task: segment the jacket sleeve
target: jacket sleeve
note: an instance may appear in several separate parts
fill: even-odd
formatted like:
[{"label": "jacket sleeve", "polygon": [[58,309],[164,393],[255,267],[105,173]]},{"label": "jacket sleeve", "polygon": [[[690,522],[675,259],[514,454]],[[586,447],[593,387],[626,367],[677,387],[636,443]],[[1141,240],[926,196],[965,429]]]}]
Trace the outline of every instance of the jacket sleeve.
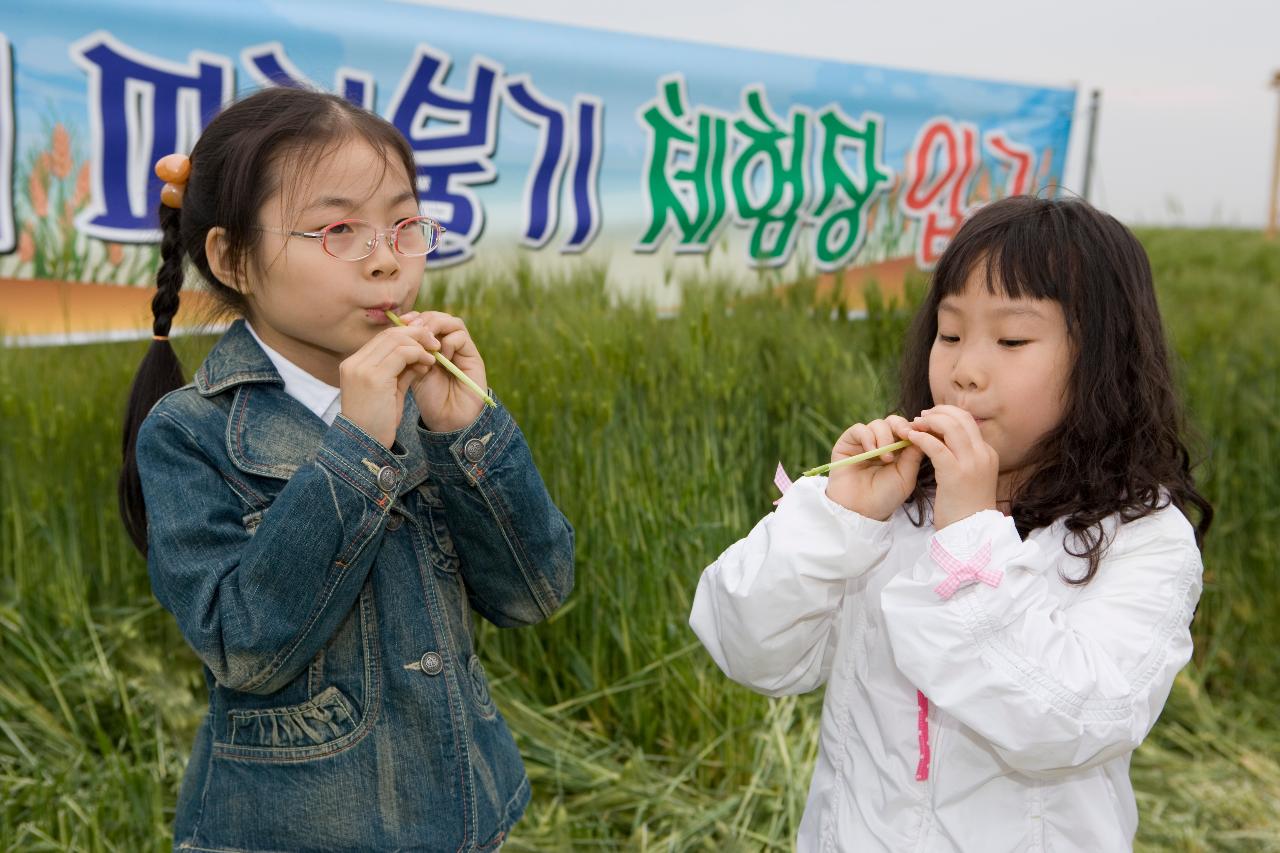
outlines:
[{"label": "jacket sleeve", "polygon": [[891,540],[890,523],[873,521],[850,511],[825,497],[826,478],[814,477],[798,480],[782,499],[777,510],[760,521],[746,537],[729,548],[700,576],[689,624],[723,672],[733,680],[764,694],[775,696],[807,692],[826,682],[839,632],[835,629],[848,582],[861,576],[885,558]]},{"label": "jacket sleeve", "polygon": [[175,419],[157,409],[144,421],[137,441],[137,458],[148,514],[148,565],[155,594],[162,605],[176,616],[181,631],[219,683],[233,690],[263,694],[275,693],[300,674],[341,625],[356,600],[368,574],[392,501],[378,485],[378,471],[389,466],[402,477],[405,469],[401,459],[341,415],[327,431],[314,461],[297,469],[251,533],[244,524],[244,504],[198,444],[193,434]]},{"label": "jacket sleeve", "polygon": [[[1119,527],[1093,581],[1062,602],[1050,592],[1057,564],[1034,543],[1020,541],[1012,520],[995,511],[985,511],[948,526],[933,536],[928,552],[884,588],[881,600],[896,664],[934,704],[987,740],[1011,768],[1034,776],[1056,777],[1096,765],[1134,750],[1153,726],[1179,672],[1190,658],[1192,645],[1189,627],[1201,589],[1201,559],[1188,523],[1175,508],[1169,508]],[[948,590],[952,570],[981,569],[988,578]]]},{"label": "jacket sleeve", "polygon": [[463,429],[446,433],[429,432],[419,423],[418,430],[433,477],[440,483],[448,527],[461,561],[461,571],[472,606],[484,617],[500,627],[530,625],[548,618],[570,594],[574,581],[574,529],[549,496],[524,437],[508,410],[500,402],[497,408],[485,407],[475,422]]}]

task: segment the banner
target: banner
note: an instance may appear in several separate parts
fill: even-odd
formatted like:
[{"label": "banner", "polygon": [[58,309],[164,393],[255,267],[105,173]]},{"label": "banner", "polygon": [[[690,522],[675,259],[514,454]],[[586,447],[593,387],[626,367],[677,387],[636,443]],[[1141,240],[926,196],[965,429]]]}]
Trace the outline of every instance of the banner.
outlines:
[{"label": "banner", "polygon": [[[203,126],[228,100],[267,85],[303,85],[329,89],[383,116],[401,130],[414,149],[421,208],[448,228],[440,249],[429,258],[428,276],[511,269],[521,262],[552,276],[587,262],[605,270],[609,287],[650,297],[660,306],[678,303],[678,282],[689,276],[753,277],[780,284],[805,274],[932,265],[970,207],[1003,195],[1041,191],[1061,180],[1076,90],[978,80],[682,42],[441,9],[410,2],[261,2],[190,0],[181,4],[51,0],[0,14],[0,277],[9,340],[92,339],[93,329],[69,327],[50,337],[15,328],[17,289],[39,282],[151,285],[158,260],[156,210],[160,186],[151,167],[165,153],[190,151]],[[140,326],[136,320],[102,335],[129,336]],[[857,38],[900,38],[892,34],[860,33]]]}]

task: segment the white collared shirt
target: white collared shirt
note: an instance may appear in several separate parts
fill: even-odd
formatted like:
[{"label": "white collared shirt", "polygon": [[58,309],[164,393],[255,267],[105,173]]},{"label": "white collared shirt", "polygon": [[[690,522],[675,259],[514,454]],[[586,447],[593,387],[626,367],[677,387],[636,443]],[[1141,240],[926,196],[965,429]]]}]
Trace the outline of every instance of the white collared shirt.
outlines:
[{"label": "white collared shirt", "polygon": [[341,410],[340,389],[322,381],[303,370],[264,342],[246,320],[246,327],[250,333],[269,358],[284,381],[286,393],[301,403],[324,421],[327,425],[331,425]]}]

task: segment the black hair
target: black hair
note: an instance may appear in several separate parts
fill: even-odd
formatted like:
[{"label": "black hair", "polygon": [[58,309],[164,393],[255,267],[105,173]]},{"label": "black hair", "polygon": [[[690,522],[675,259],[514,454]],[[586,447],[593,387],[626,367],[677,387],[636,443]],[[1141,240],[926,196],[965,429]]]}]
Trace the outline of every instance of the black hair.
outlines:
[{"label": "black hair", "polygon": [[[1185,515],[1197,509],[1196,538],[1201,545],[1214,517],[1211,504],[1197,489],[1185,437],[1186,428],[1147,256],[1134,234],[1117,220],[1081,200],[1014,196],[982,207],[965,222],[940,259],[925,298],[908,335],[902,363],[899,409],[909,418],[934,405],[929,384],[929,355],[938,333],[937,310],[943,298],[963,292],[973,272],[985,269],[987,290],[1012,298],[1051,299],[1062,306],[1074,355],[1062,420],[1032,449],[1028,474],[1011,495],[1011,513],[1021,536],[1061,519],[1079,547],[1067,546],[1069,552],[1088,561],[1087,573],[1069,582],[1083,584],[1093,579],[1109,542],[1102,522],[1116,513],[1124,523],[1148,515],[1171,502]],[[919,526],[936,484],[934,470],[925,458],[908,504]]]},{"label": "black hair", "polygon": [[208,123],[190,154],[191,168],[180,209],[159,206],[161,263],[157,275],[157,292],[152,300],[153,341],[142,360],[130,390],[123,427],[123,467],[118,484],[119,507],[126,531],[139,551],[146,553],[146,513],[135,454],[136,440],[143,420],[161,397],[184,384],[182,366],[167,337],[177,310],[187,261],[200,274],[221,314],[245,315],[247,307],[242,292],[213,273],[206,255],[206,237],[214,226],[224,229],[225,267],[243,282],[261,241],[258,213],[273,194],[302,180],[306,155],[350,138],[361,139],[385,154],[386,165],[401,164],[412,187],[416,170],[412,150],[402,134],[389,122],[335,95],[306,89],[280,87],[261,90],[227,107]]}]

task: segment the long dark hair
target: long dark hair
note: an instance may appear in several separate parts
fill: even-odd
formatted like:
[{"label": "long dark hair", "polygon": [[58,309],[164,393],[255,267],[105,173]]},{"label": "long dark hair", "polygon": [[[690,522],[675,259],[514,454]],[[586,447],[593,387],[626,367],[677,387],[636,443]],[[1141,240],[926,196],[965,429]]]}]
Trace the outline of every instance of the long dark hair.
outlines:
[{"label": "long dark hair", "polygon": [[[1019,195],[982,207],[965,222],[938,262],[927,294],[908,335],[901,372],[899,409],[910,418],[933,405],[928,376],[930,350],[938,333],[937,308],[945,297],[961,293],[974,270],[985,269],[987,290],[1013,298],[1051,299],[1061,304],[1075,353],[1063,419],[1032,451],[1029,478],[1017,485],[1010,512],[1022,537],[1061,518],[1075,541],[1065,545],[1070,553],[1089,561],[1086,575],[1068,580],[1081,585],[1092,580],[1109,543],[1103,521],[1116,513],[1123,523],[1145,516],[1171,503],[1186,515],[1192,506],[1197,510],[1196,539],[1201,546],[1213,519],[1213,508],[1195,487],[1190,454],[1183,438],[1186,429],[1146,253],[1131,231],[1111,216],[1078,199],[1053,200]],[[936,484],[934,471],[926,458],[907,506],[915,510],[913,521],[920,526]]]},{"label": "long dark hair", "polygon": [[[212,273],[205,250],[207,233],[216,226],[225,229],[226,265],[244,280],[259,245],[258,212],[274,193],[301,180],[311,156],[345,139],[361,139],[386,155],[386,166],[402,166],[411,183],[415,174],[413,152],[395,126],[337,96],[311,90],[281,87],[261,90],[224,109],[206,126],[190,155],[191,170],[180,210],[159,206],[159,220],[162,230],[161,263],[157,276],[157,292],[152,301],[153,336],[167,338],[177,309],[187,260],[200,275],[223,315],[245,315],[247,306],[241,293]],[[119,507],[126,531],[140,552],[146,553],[146,514],[135,454],[136,439],[143,420],[160,398],[183,384],[183,370],[168,339],[153,341],[141,362],[130,391],[123,428],[123,467],[118,484]]]}]

